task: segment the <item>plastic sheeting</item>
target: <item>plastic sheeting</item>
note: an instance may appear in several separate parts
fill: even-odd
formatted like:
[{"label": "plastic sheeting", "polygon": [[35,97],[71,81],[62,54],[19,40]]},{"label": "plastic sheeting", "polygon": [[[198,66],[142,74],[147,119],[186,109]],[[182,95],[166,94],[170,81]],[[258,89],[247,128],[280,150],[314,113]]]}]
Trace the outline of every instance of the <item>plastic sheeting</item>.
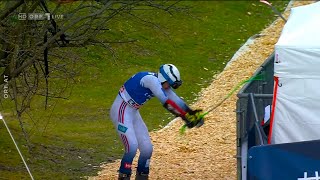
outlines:
[{"label": "plastic sheeting", "polygon": [[277,80],[275,87],[272,109],[271,124],[270,140],[271,144],[295,142],[320,139],[320,30],[320,2],[293,8],[287,22],[275,47],[275,54],[274,75]]}]

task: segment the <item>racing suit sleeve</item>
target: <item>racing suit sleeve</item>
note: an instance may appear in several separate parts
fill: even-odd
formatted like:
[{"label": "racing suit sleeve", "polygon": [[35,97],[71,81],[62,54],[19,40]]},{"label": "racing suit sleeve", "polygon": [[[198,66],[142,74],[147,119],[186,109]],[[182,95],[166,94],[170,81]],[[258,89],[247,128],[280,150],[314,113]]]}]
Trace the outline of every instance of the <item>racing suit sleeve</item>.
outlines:
[{"label": "racing suit sleeve", "polygon": [[186,112],[187,112],[191,111],[191,107],[190,109],[189,107],[175,92],[170,88],[165,90],[164,90],[169,99],[173,101]]},{"label": "racing suit sleeve", "polygon": [[[154,96],[158,98],[165,108],[173,114],[177,116],[184,117],[187,112],[188,108],[184,102],[171,90],[170,91],[166,90],[163,89],[161,84],[158,79],[158,78],[152,75],[147,75],[141,79],[142,86],[150,89],[154,95]],[[177,101],[179,102],[174,102]]]},{"label": "racing suit sleeve", "polygon": [[142,86],[148,88],[152,91],[153,95],[157,97],[166,109],[173,114],[182,118],[182,120],[186,123],[187,127],[191,128],[194,127],[199,127],[204,123],[203,118],[199,116],[199,115],[201,111],[197,110],[194,111],[188,107],[186,103],[170,88],[168,89],[163,89],[162,86],[157,77],[150,75],[151,76],[146,76],[141,79]]}]

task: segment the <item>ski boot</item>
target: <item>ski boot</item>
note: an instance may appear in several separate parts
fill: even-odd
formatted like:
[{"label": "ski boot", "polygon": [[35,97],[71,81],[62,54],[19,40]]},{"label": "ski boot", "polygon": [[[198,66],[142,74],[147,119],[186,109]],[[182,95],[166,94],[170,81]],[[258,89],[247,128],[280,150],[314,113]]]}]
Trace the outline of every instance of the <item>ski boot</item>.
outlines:
[{"label": "ski boot", "polygon": [[119,172],[118,180],[130,180],[130,178],[131,174],[126,174]]},{"label": "ski boot", "polygon": [[148,180],[148,178],[149,174],[141,173],[140,173],[137,171],[135,180]]}]

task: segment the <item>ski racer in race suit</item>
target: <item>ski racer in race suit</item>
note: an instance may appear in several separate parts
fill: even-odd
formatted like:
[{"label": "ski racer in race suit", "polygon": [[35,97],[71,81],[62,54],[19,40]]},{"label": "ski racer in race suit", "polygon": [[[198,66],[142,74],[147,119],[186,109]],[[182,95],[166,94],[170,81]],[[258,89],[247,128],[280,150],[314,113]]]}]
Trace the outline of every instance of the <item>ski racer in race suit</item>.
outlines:
[{"label": "ski racer in race suit", "polygon": [[181,117],[189,128],[198,127],[202,125],[204,121],[201,115],[202,110],[193,110],[187,106],[185,102],[180,98],[176,94],[172,89],[177,89],[182,83],[178,69],[173,64],[164,64],[159,69],[159,73],[147,72],[140,72],[134,75],[128,80],[124,84],[120,89],[118,94],[110,110],[110,117],[125,148],[125,152],[121,161],[119,172],[119,179],[125,180],[130,179],[132,162],[139,148],[140,153],[137,170],[136,180],[148,179],[150,159],[152,155],[153,148],[147,128],[139,112],[139,108],[147,101],[153,97],[157,97],[165,108],[175,115]]}]

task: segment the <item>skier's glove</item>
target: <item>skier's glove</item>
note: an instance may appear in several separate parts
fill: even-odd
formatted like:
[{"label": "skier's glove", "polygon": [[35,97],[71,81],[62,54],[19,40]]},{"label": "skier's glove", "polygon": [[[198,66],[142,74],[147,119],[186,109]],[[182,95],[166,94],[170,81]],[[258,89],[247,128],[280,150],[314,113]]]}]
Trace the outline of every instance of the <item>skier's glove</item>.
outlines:
[{"label": "skier's glove", "polygon": [[198,110],[192,110],[187,113],[186,113],[185,117],[185,121],[188,128],[199,127],[203,125],[204,123],[204,118],[200,115],[202,115],[202,110],[200,109],[196,109]]}]

